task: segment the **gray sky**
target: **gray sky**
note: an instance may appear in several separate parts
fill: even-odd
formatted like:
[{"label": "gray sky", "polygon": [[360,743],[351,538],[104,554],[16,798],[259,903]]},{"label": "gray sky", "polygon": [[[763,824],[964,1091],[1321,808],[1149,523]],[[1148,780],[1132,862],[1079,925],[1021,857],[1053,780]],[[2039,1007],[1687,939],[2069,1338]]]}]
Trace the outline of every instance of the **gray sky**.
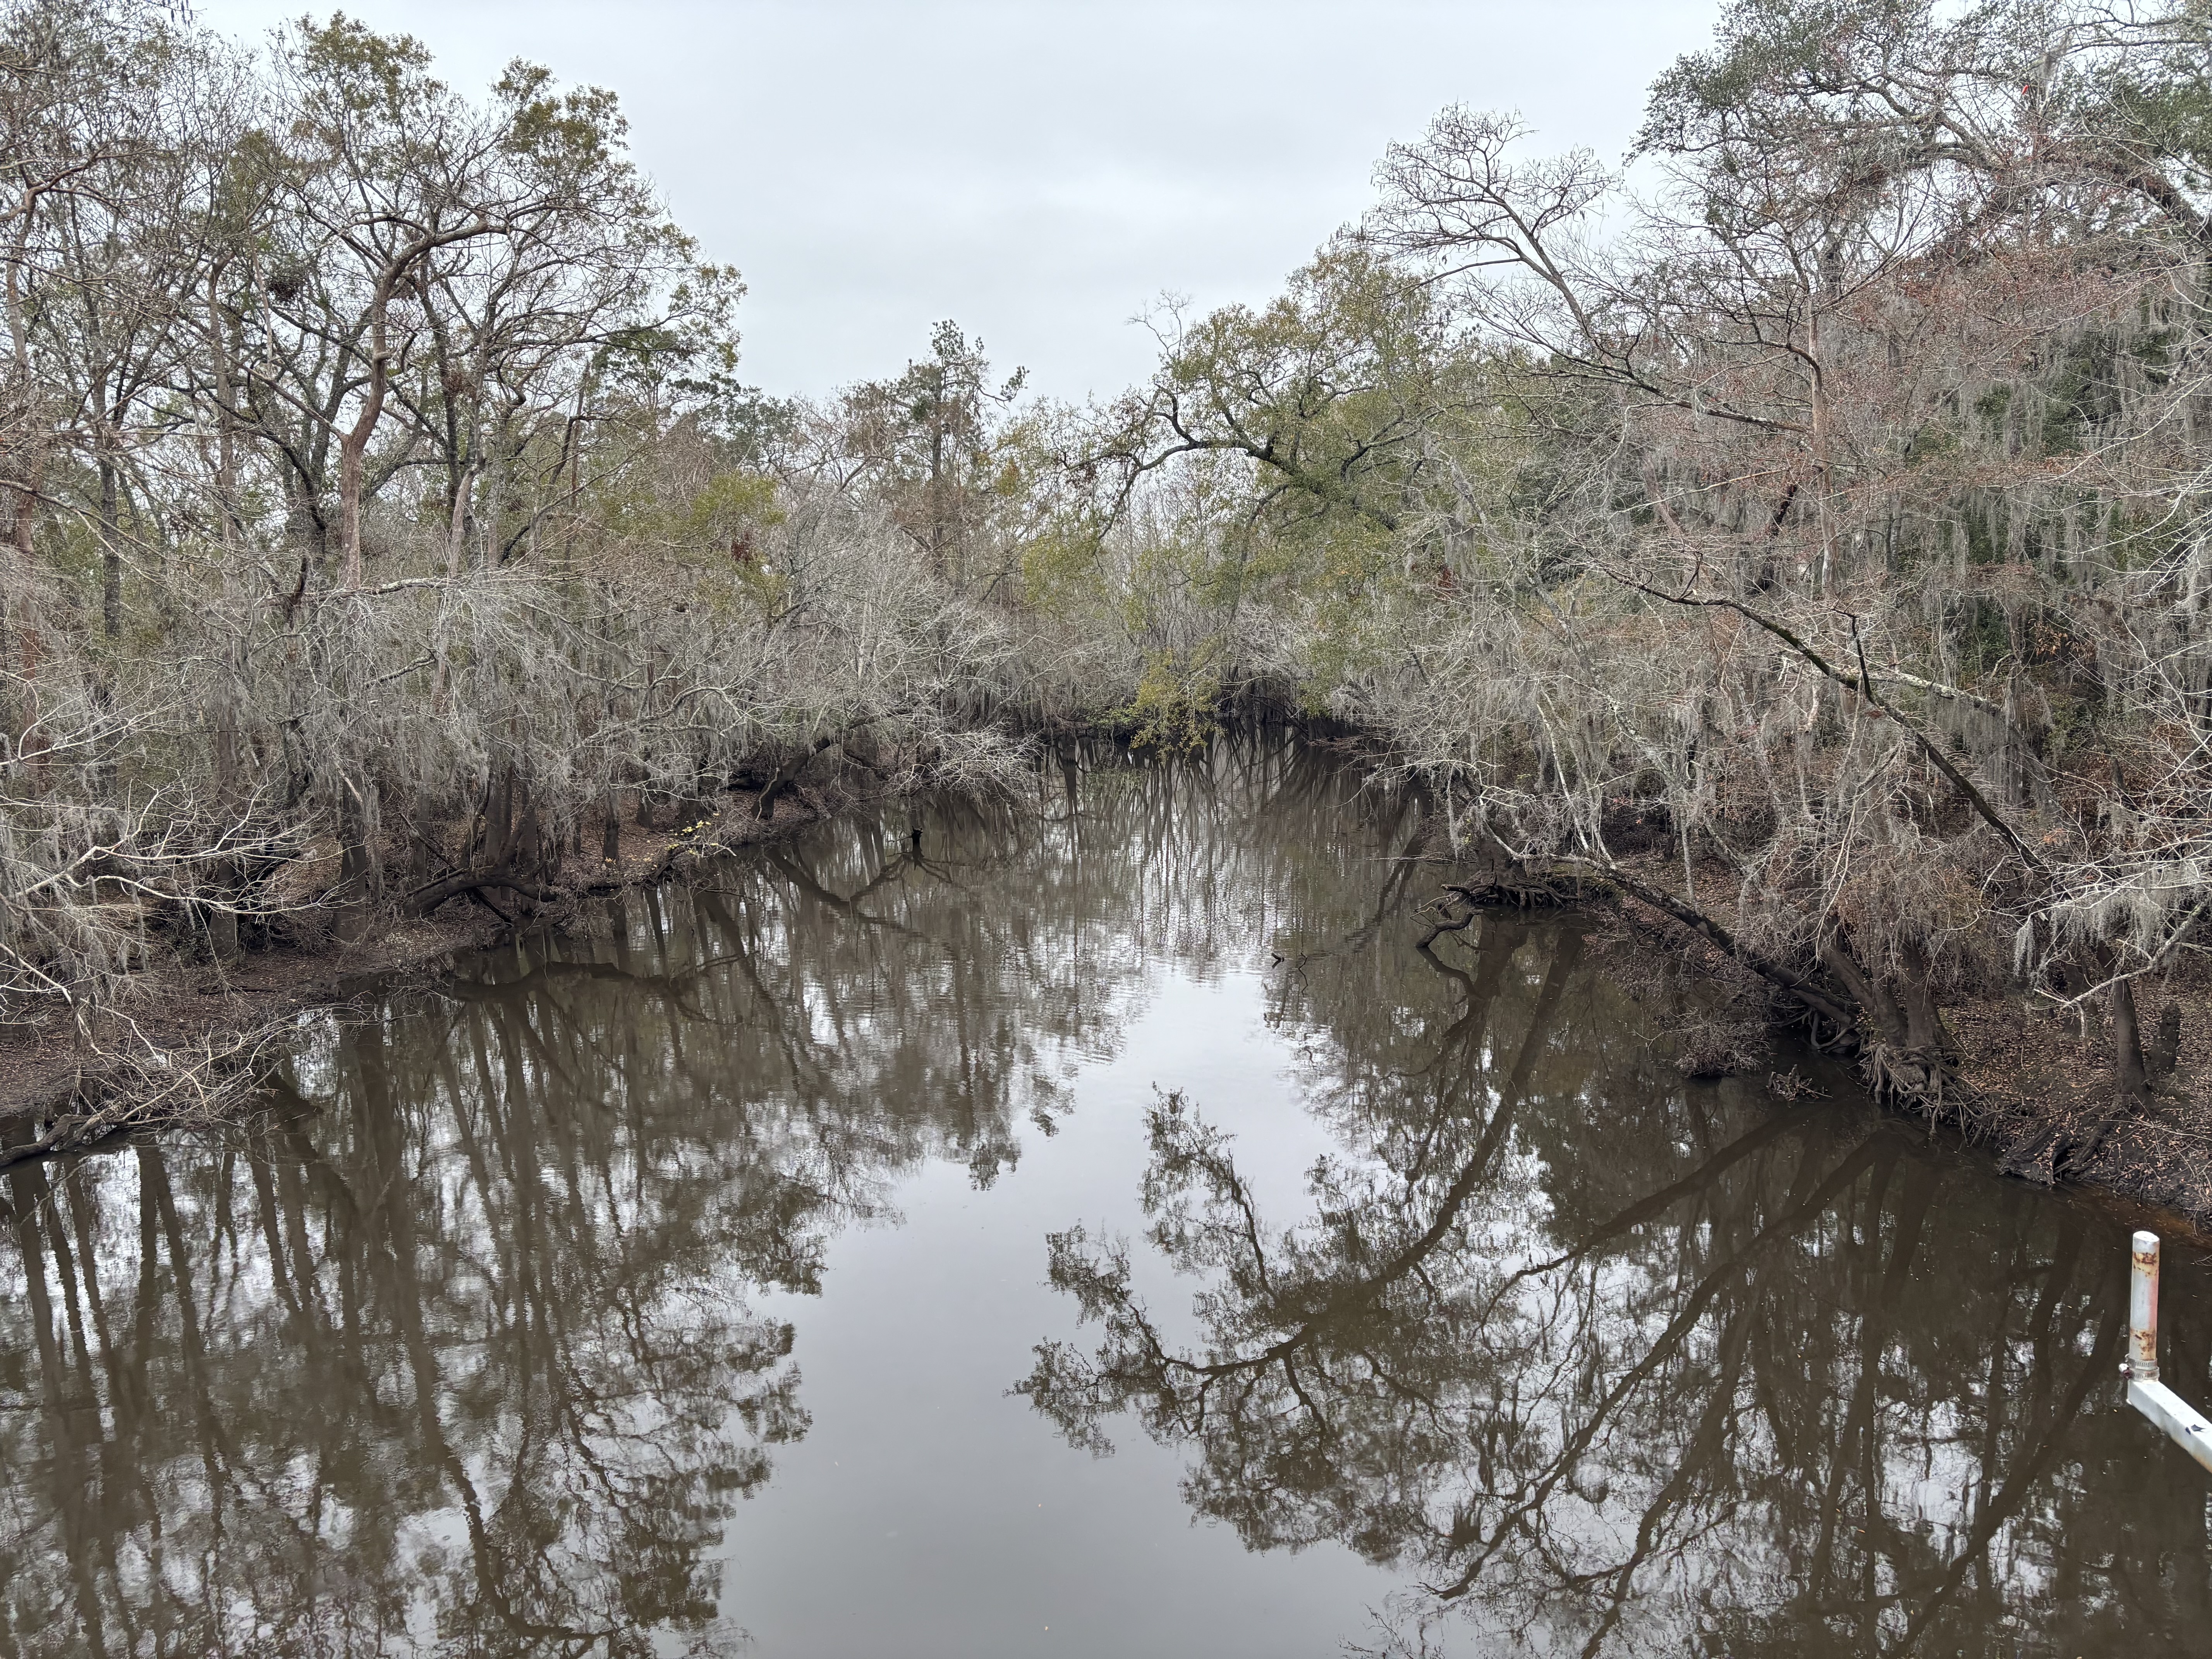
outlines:
[{"label": "gray sky", "polygon": [[[349,0],[344,9],[375,27],[416,34],[457,87],[479,89],[516,55],[616,91],[629,115],[635,152],[708,255],[744,271],[744,377],[777,392],[814,392],[901,368],[945,317],[982,336],[1000,368],[1028,365],[1034,389],[1067,398],[1112,393],[1147,371],[1152,341],[1128,320],[1170,291],[1204,307],[1261,299],[1367,200],[1369,171],[1388,141],[1416,136],[1438,106],[1518,107],[1536,126],[1540,148],[1587,144],[1616,161],[1638,125],[1644,86],[1678,54],[1705,43],[1716,0],[1555,0],[1552,3],[1244,0],[1160,5],[1147,0],[835,0],[599,5],[565,0]],[[198,0],[194,13],[215,27],[255,40],[302,0]]]}]

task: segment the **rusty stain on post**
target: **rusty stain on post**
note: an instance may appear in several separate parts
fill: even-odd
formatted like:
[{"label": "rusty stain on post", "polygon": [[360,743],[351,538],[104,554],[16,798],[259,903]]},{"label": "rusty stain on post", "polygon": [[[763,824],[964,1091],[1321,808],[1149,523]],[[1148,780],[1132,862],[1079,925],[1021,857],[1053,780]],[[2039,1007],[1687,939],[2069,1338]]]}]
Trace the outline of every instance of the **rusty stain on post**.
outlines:
[{"label": "rusty stain on post", "polygon": [[2156,1352],[2160,1239],[2152,1232],[2136,1231],[2132,1239],[2128,1358],[2122,1364],[2128,1402],[2210,1472],[2212,1468],[2212,1424],[2159,1381]]},{"label": "rusty stain on post", "polygon": [[2132,1237],[2129,1346],[2125,1371],[2130,1378],[2155,1382],[2159,1376],[2157,1358],[2157,1310],[2160,1265],[2160,1238],[2154,1233],[2138,1230]]}]

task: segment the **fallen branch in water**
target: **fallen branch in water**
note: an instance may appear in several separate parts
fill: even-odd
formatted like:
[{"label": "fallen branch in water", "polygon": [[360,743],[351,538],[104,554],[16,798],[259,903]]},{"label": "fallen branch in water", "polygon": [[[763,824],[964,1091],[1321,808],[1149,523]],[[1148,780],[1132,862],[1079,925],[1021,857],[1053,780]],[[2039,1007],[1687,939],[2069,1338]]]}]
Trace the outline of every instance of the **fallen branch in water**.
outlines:
[{"label": "fallen branch in water", "polygon": [[93,1049],[80,1073],[71,1108],[49,1115],[41,1131],[27,1141],[0,1148],[0,1171],[32,1160],[80,1151],[140,1128],[210,1127],[235,1117],[239,1107],[262,1085],[273,1057],[296,1038],[296,1025],[291,1019],[277,1018],[242,1031],[204,1039],[198,1048],[163,1048],[147,1042],[137,1049],[118,1052]]}]

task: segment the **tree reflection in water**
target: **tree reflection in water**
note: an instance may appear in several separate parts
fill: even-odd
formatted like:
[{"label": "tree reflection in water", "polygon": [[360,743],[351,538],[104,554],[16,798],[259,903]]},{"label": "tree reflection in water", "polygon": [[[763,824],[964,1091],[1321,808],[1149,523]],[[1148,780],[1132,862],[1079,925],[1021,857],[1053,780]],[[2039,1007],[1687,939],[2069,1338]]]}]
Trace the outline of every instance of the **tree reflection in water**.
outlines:
[{"label": "tree reflection in water", "polygon": [[[1199,1105],[1171,1092],[1152,1109],[1141,1244],[1073,1228],[1048,1240],[1050,1278],[1103,1333],[1096,1350],[1048,1341],[1019,1389],[1075,1443],[1105,1452],[1117,1416],[1188,1451],[1187,1502],[1261,1549],[1339,1542],[1405,1573],[1409,1589],[1379,1624],[1378,1651],[1455,1651],[1455,1630],[1557,1653],[1752,1656],[2182,1654],[2212,1625],[2212,1574],[2203,1479],[2113,1405],[2124,1294],[2117,1226],[1990,1176],[1978,1160],[1867,1109],[1776,1109],[1752,1089],[1671,1083],[1640,1053],[1650,1021],[1588,966],[1575,928],[1492,919],[1480,938],[1424,951],[1357,939],[1284,975],[1278,1014],[1306,1038],[1305,1090],[1344,1148],[1310,1173],[1310,1211],[1291,1226],[1270,1217]],[[1137,1288],[1151,1259],[1198,1281],[1190,1320],[1157,1315]],[[2171,1332],[2191,1392],[2212,1398],[2201,1337]]]},{"label": "tree reflection in water", "polygon": [[1212,775],[1106,765],[1074,790],[1075,766],[1040,775],[1040,808],[933,807],[917,845],[906,813],[832,823],[694,888],[637,896],[595,942],[518,949],[450,990],[305,1039],[278,1110],[220,1146],[154,1144],[6,1175],[0,1237],[0,1653],[648,1652],[732,1646],[711,1554],[731,1504],[769,1478],[772,1447],[805,1431],[792,1328],[748,1310],[756,1290],[816,1291],[827,1238],[857,1218],[885,1213],[894,1181],[927,1158],[957,1159],[985,1187],[1017,1159],[1023,1123],[1050,1131],[1077,1062],[1110,1053],[1161,960],[1204,974],[1249,956],[1295,887],[1335,882],[1368,858],[1374,808],[1394,830],[1404,804],[1364,802],[1326,761],[1275,747],[1226,752]]},{"label": "tree reflection in water", "polygon": [[[1272,1016],[1340,1154],[1314,1174],[1312,1216],[1281,1231],[1191,1102],[1162,1100],[1145,1186],[1155,1251],[1202,1281],[1196,1326],[1161,1327],[1135,1298],[1141,1255],[1075,1231],[1054,1241],[1053,1273],[1106,1328],[1099,1353],[1048,1348],[1028,1386],[1035,1403],[1086,1443],[1123,1409],[1191,1452],[1190,1503],[1263,1548],[1339,1540],[1404,1571],[1408,1636],[1443,1607],[1561,1650],[1728,1654],[2167,1651],[2208,1627],[2204,1488],[2106,1405],[2118,1316],[2117,1230],[1850,1108],[1771,1109],[1750,1089],[1682,1085],[1646,1039],[1666,1010],[1631,1003],[1592,966],[1573,927],[1495,923],[1416,953],[1405,847],[1415,811],[1308,750],[1227,745],[1208,770],[1048,768],[1023,810],[954,806],[836,823],[689,890],[637,896],[594,939],[512,950],[464,983],[305,1037],[282,1100],[247,1132],[9,1170],[0,1199],[0,1654],[670,1653],[737,1645],[746,1598],[715,1566],[730,1507],[769,1479],[776,1445],[804,1433],[804,1332],[760,1313],[763,1292],[821,1290],[826,1245],[927,1161],[952,1161],[988,1188],[1072,1108],[1071,1077],[1116,1050],[1168,965],[1197,979],[1268,966]],[[2179,1386],[2212,1398],[2185,1266],[2170,1291]]]}]

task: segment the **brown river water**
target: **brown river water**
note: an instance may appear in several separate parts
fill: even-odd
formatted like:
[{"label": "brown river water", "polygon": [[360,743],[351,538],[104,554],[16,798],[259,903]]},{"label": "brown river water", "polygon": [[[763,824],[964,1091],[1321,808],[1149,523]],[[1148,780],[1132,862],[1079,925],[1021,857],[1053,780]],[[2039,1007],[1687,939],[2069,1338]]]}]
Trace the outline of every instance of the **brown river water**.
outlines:
[{"label": "brown river water", "polygon": [[[2098,1207],[1998,1178],[1986,1158],[1849,1097],[1778,1102],[1761,1078],[1687,1083],[1668,1057],[1700,1017],[1698,987],[1624,981],[1588,918],[1497,916],[1418,950],[1435,872],[1398,862],[1413,811],[1311,750],[1225,744],[1206,768],[1054,767],[1024,810],[951,804],[845,817],[681,888],[633,896],[590,938],[522,943],[349,1027],[310,1024],[266,1118],[220,1138],[155,1139],[0,1177],[0,1655],[755,1654],[764,1659],[1297,1659],[1341,1655],[2153,1656],[2212,1653],[2211,1480],[2118,1404],[2126,1229]],[[2212,1285],[2193,1255],[2168,1252],[2166,1380],[2212,1403]]]}]

